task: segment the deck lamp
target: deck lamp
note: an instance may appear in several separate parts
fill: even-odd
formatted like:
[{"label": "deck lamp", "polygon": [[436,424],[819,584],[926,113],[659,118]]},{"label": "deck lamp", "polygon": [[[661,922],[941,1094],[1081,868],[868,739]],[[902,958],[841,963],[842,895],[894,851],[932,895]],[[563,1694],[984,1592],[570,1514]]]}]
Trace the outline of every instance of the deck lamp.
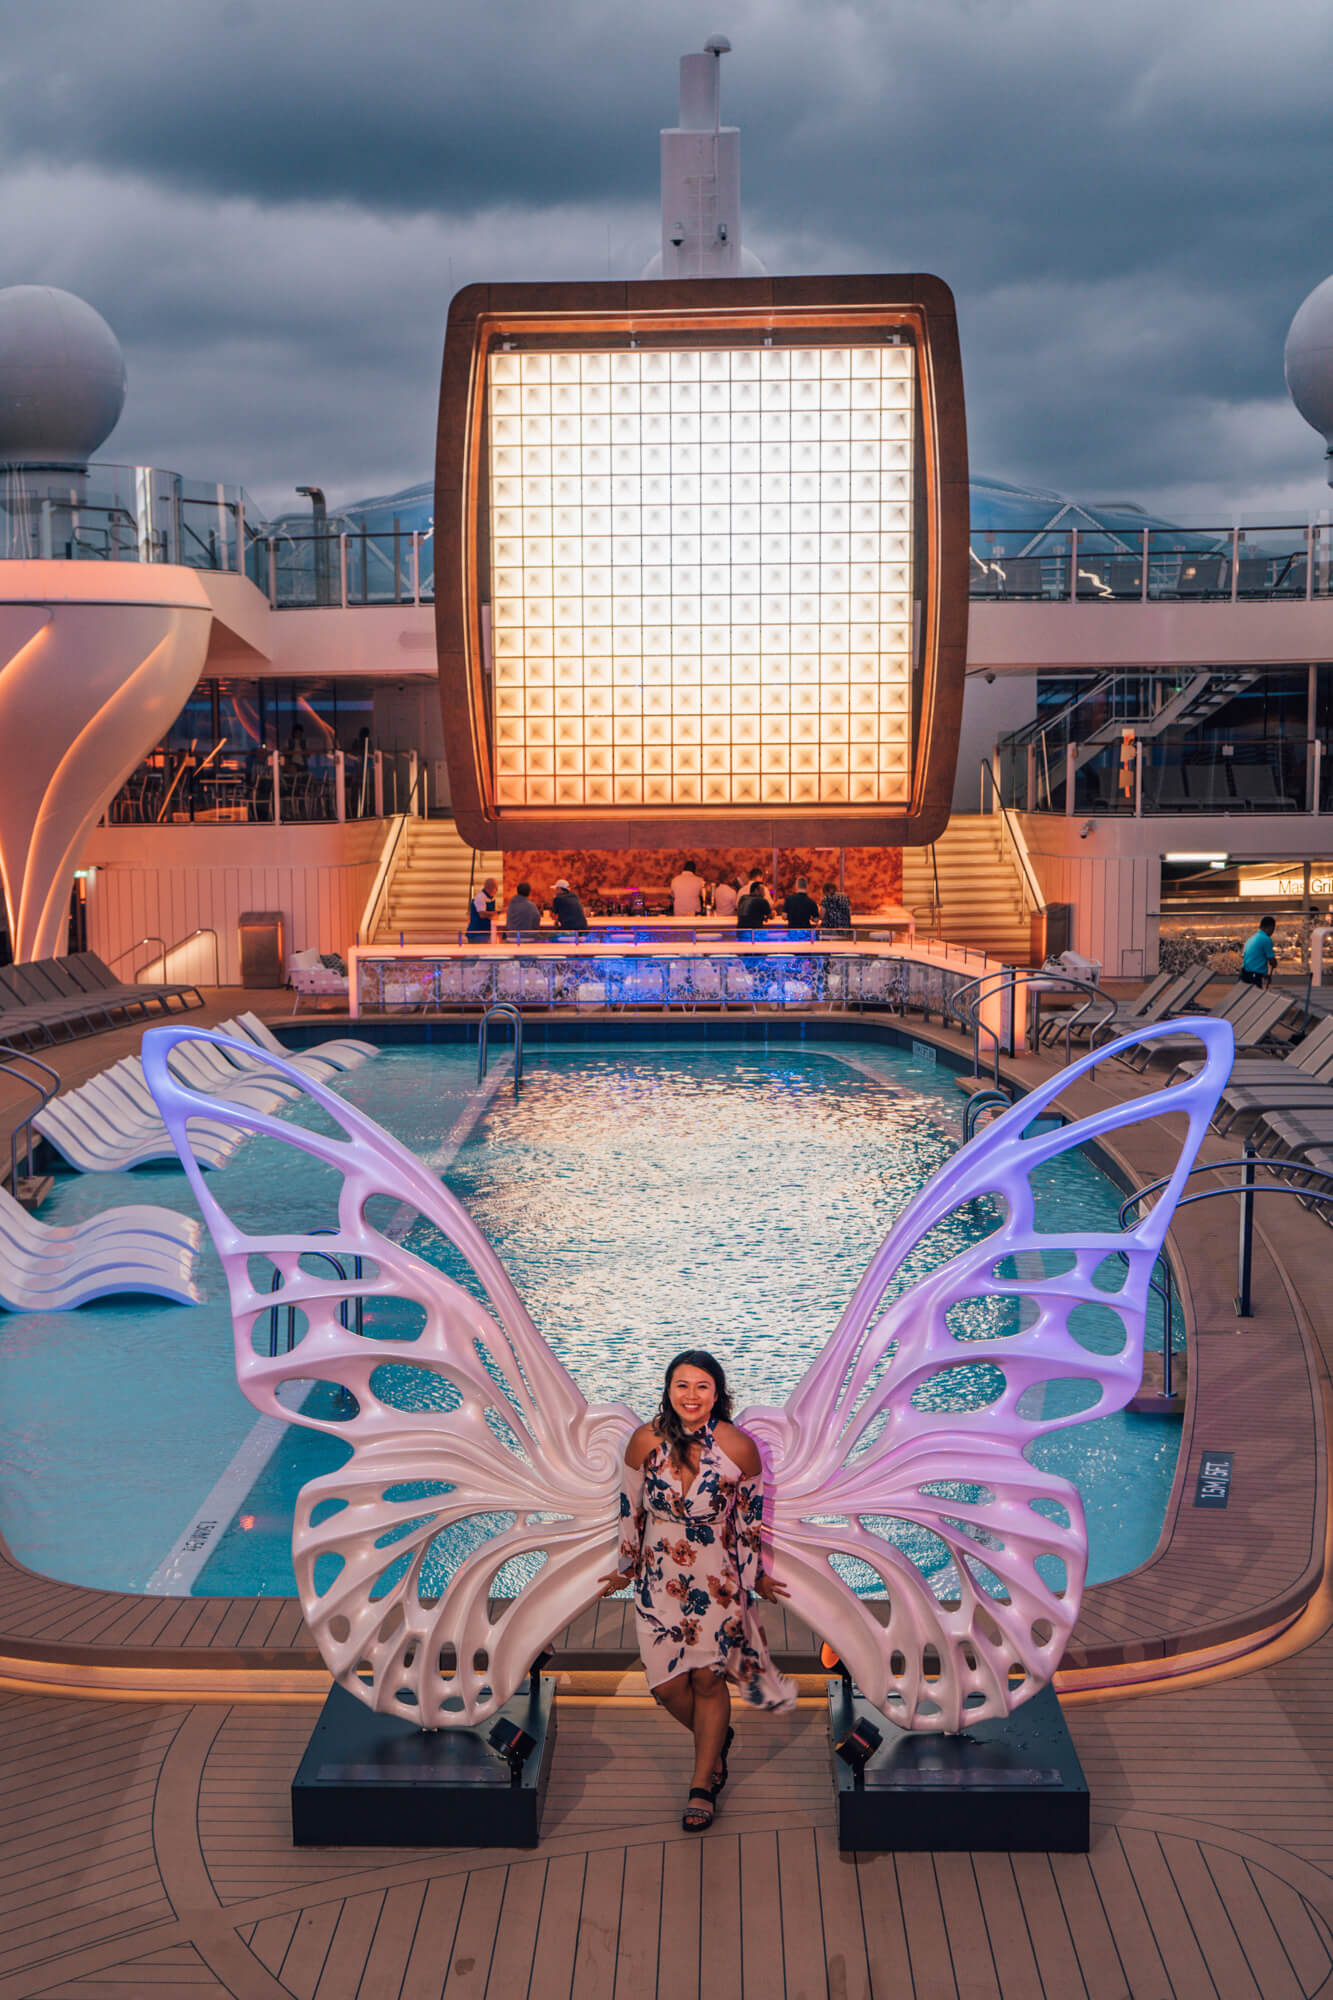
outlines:
[{"label": "deck lamp", "polygon": [[508,1765],[513,1783],[520,1783],[523,1766],[535,1746],[535,1738],[503,1715],[488,1733],[487,1742]]},{"label": "deck lamp", "polygon": [[835,1753],[852,1768],[859,1778],[868,1762],[883,1741],[883,1732],[866,1716],[860,1713],[851,1727],[834,1745]]}]

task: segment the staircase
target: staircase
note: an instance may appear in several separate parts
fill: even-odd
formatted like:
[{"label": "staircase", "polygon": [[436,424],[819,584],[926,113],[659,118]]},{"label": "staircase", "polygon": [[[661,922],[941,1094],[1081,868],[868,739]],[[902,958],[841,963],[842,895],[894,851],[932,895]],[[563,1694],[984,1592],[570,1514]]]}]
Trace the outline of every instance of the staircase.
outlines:
[{"label": "staircase", "polygon": [[474,891],[487,876],[502,877],[502,857],[499,853],[475,852],[459,837],[452,819],[407,819],[398,847],[374,941],[395,943],[401,934],[406,943],[435,943],[466,928],[470,882]]},{"label": "staircase", "polygon": [[919,937],[937,935],[950,942],[969,945],[1013,965],[1031,963],[1031,928],[1017,866],[1002,843],[1000,822],[989,815],[954,815],[933,849],[939,882],[940,920],[937,928],[931,921],[928,907],[936,899],[930,847],[904,849],[903,904],[917,915]]}]

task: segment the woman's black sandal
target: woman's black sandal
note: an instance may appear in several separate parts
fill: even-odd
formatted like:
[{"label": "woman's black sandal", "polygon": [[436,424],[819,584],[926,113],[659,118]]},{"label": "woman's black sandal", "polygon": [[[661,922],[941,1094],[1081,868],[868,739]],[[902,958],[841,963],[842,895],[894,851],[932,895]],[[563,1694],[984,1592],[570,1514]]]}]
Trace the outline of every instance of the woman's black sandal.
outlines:
[{"label": "woman's black sandal", "polygon": [[718,1756],[718,1761],[721,1767],[720,1772],[713,1785],[711,1795],[715,1802],[728,1780],[728,1753],[735,1736],[734,1727],[730,1725]]},{"label": "woman's black sandal", "polygon": [[[688,1796],[687,1808],[682,1818],[682,1826],[685,1831],[701,1832],[707,1829],[714,1817],[713,1791],[700,1787],[691,1787]],[[693,1804],[696,1800],[701,1801],[699,1805]]]}]

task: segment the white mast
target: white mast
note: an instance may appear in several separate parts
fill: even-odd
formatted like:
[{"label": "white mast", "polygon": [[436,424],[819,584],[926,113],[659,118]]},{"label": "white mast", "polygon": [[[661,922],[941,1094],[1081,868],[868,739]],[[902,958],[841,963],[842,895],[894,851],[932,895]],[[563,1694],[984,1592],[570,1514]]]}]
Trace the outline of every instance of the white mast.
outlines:
[{"label": "white mast", "polygon": [[755,262],[742,257],[740,198],[740,135],[737,127],[720,125],[720,60],[731,46],[726,36],[714,35],[706,43],[704,52],[681,58],[679,126],[661,130],[661,257],[644,273],[668,278],[736,276]]}]

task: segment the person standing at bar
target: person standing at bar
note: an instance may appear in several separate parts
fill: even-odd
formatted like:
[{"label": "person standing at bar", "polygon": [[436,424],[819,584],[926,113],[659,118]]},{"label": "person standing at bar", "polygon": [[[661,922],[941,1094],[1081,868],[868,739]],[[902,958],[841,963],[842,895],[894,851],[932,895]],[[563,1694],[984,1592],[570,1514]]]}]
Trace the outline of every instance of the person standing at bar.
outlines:
[{"label": "person standing at bar", "polygon": [[783,906],[785,920],[788,927],[794,929],[812,929],[818,926],[820,919],[820,908],[808,892],[808,879],[801,875],[796,882],[795,889],[785,897]]},{"label": "person standing at bar", "polygon": [[490,942],[496,909],[497,881],[493,878],[486,878],[481,887],[470,899],[466,932],[467,943],[476,945]]},{"label": "person standing at bar", "polygon": [[826,931],[851,932],[851,908],[849,899],[838,887],[836,881],[830,880],[824,884],[820,920],[821,928]]},{"label": "person standing at bar", "polygon": [[555,882],[552,903],[552,910],[556,926],[559,930],[583,933],[589,931],[589,923],[580,899],[566,878],[560,878]]},{"label": "person standing at bar", "polygon": [[672,879],[670,886],[673,899],[673,913],[676,918],[696,919],[701,913],[707,885],[698,873],[696,861],[692,858],[686,861],[684,868]]},{"label": "person standing at bar", "polygon": [[740,931],[761,929],[768,922],[773,913],[772,907],[764,893],[761,880],[757,877],[752,879],[745,895],[741,898],[737,912],[737,926]]},{"label": "person standing at bar", "polygon": [[505,922],[506,930],[521,933],[529,930],[536,931],[541,927],[541,910],[531,899],[531,884],[525,879],[517,885],[517,891],[508,906]]}]

